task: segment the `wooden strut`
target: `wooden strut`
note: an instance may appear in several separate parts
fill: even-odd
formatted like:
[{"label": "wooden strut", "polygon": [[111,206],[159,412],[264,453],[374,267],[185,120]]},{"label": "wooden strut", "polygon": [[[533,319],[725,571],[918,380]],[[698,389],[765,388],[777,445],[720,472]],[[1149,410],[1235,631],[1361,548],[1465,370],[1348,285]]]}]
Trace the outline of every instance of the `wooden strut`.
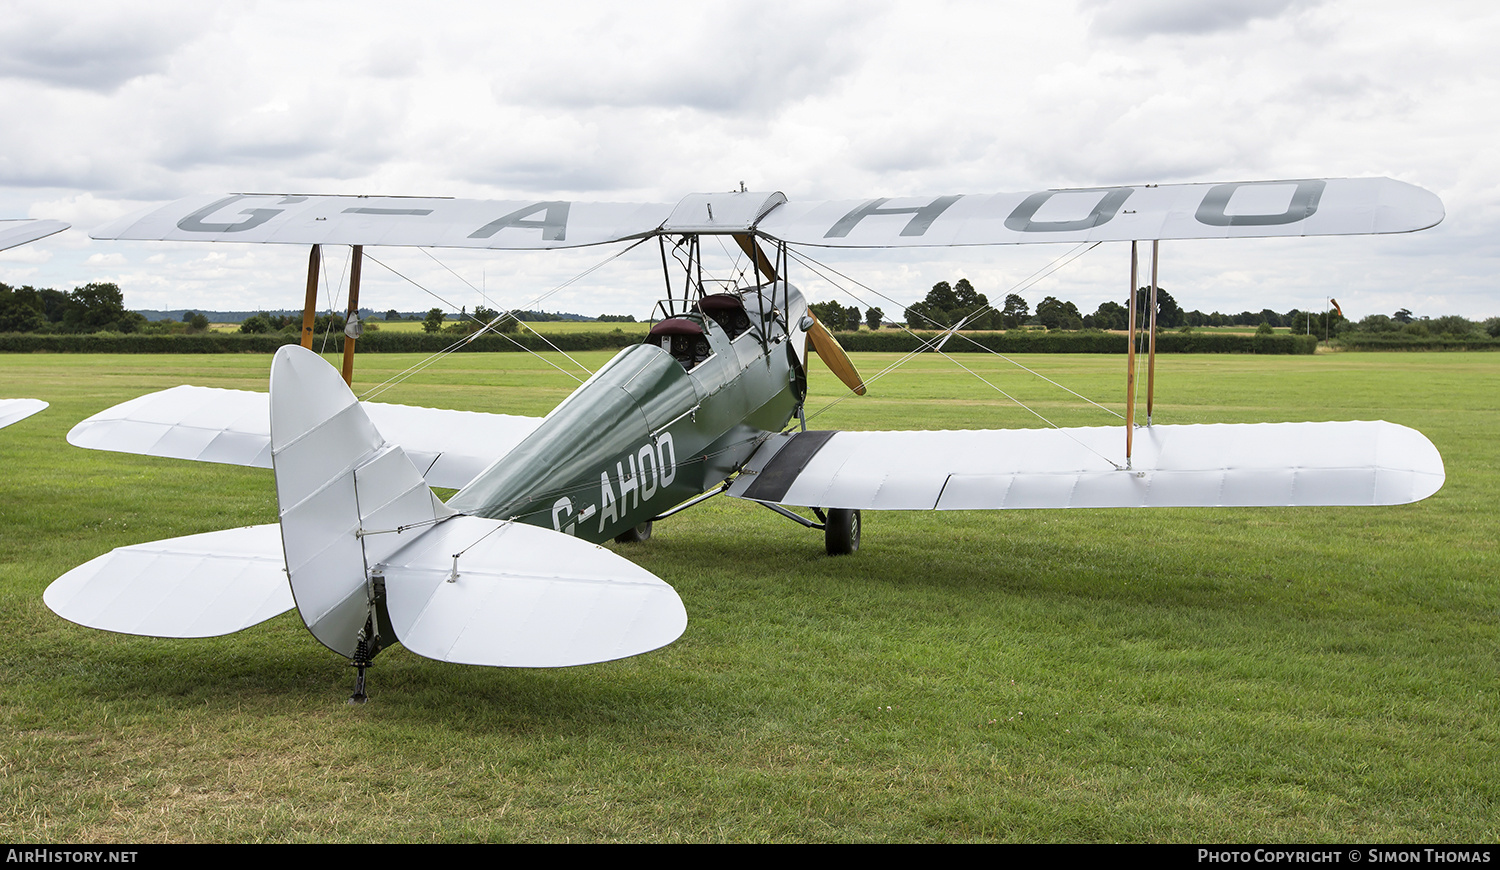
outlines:
[{"label": "wooden strut", "polygon": [[1131,467],[1133,440],[1135,387],[1136,373],[1135,352],[1137,277],[1137,242],[1133,240],[1131,244],[1130,271],[1130,287],[1128,307],[1128,333],[1126,403],[1126,443],[1125,456],[1127,470]]},{"label": "wooden strut", "polygon": [[1149,302],[1150,310],[1149,326],[1150,330],[1149,344],[1146,424],[1148,428],[1152,425],[1154,389],[1154,373],[1156,350],[1157,316],[1158,312],[1157,299],[1157,289],[1159,249],[1159,240],[1153,240],[1150,298]]},{"label": "wooden strut", "polygon": [[737,233],[732,236],[744,253],[750,257],[757,271],[769,282],[773,283],[778,279],[775,267],[764,254],[754,239],[753,235]]},{"label": "wooden strut", "polygon": [[[354,245],[350,277],[350,287],[347,317],[349,321],[357,318],[362,260],[362,245]],[[353,362],[356,339],[346,334],[344,343],[342,375],[347,385],[352,386]]]},{"label": "wooden strut", "polygon": [[320,245],[313,244],[310,251],[306,287],[306,291],[301,334],[301,347],[311,350],[314,333],[317,299],[318,281],[321,262]]}]

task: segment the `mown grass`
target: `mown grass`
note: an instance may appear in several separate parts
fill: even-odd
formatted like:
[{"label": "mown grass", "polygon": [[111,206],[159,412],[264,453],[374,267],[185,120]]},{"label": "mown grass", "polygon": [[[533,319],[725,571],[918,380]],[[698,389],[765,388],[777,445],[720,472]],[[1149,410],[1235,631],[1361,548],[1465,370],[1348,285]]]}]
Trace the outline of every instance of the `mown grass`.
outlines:
[{"label": "mown grass", "polygon": [[[346,707],[353,672],[309,636],[293,613],[225,639],[169,641],[104,634],[68,624],[45,609],[40,593],[56,575],[115,546],[275,519],[274,492],[267,472],[77,450],[62,439],[77,420],[126,398],[180,383],[263,389],[267,356],[8,356],[0,361],[0,395],[46,398],[50,410],[0,432],[6,478],[0,533],[0,837],[13,841],[1248,841],[1495,842],[1497,823],[1497,496],[1500,358],[1492,353],[1170,357],[1158,361],[1158,423],[1381,418],[1421,428],[1444,453],[1449,483],[1419,505],[1384,508],[867,514],[862,551],[849,559],[824,557],[820,539],[758,507],[721,498],[660,524],[652,542],[619,550],[676,586],[691,614],[687,634],[670,648],[621,662],[564,670],[504,670],[441,665],[393,648],[371,670],[371,704]],[[816,428],[963,428],[1041,424],[949,361],[925,356],[813,418]],[[382,400],[542,415],[576,384],[523,353],[458,356],[381,396]],[[988,355],[965,354],[960,361],[1062,425],[1107,425],[1115,419]],[[1020,361],[1089,396],[1117,406],[1124,362],[1101,356],[1040,355]],[[356,384],[374,384],[416,361],[398,354],[361,357]],[[814,363],[812,410],[833,399],[836,382]],[[856,355],[868,375],[894,357]]]}]

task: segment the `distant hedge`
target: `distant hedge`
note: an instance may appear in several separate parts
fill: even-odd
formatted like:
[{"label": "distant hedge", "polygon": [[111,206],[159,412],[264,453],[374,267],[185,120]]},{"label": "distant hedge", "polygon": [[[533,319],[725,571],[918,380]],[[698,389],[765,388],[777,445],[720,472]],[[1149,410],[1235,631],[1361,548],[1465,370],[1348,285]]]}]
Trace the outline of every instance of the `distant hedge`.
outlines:
[{"label": "distant hedge", "polygon": [[1444,335],[1438,336],[1418,336],[1396,333],[1351,333],[1339,337],[1338,342],[1343,349],[1354,351],[1384,351],[1407,350],[1420,351],[1443,350],[1500,350],[1500,339],[1477,335],[1463,336]]},{"label": "distant hedge", "polygon": [[190,354],[213,353],[271,353],[284,344],[296,344],[296,337],[271,334],[210,333],[191,335],[152,335],[105,333],[81,334],[53,334],[7,333],[0,335],[0,352],[25,353],[49,352],[72,353],[173,353]]},{"label": "distant hedge", "polygon": [[[1125,354],[1128,349],[1128,339],[1124,334],[1092,331],[1074,332],[1028,331],[961,333],[950,338],[943,347],[944,352],[973,352],[985,349],[1006,353],[1088,353]],[[1237,333],[1171,332],[1157,334],[1157,351],[1163,353],[1200,353],[1313,354],[1317,344],[1315,336],[1277,334],[1268,336]],[[911,333],[892,331],[836,333],[839,342],[847,351],[910,352],[917,349],[923,341],[932,341],[939,333]]]},{"label": "distant hedge", "polygon": [[[149,335],[104,333],[71,335],[10,333],[0,335],[0,352],[23,353],[50,352],[77,353],[271,353],[283,345],[298,343],[296,337],[280,333],[257,334],[211,333],[192,335]],[[985,349],[1008,353],[1082,353],[1125,354],[1128,339],[1119,333],[1015,331],[966,333],[954,336],[944,344],[944,352],[977,352]],[[1261,335],[1198,332],[1188,333],[1159,333],[1156,348],[1163,353],[1199,353],[1313,354],[1317,341],[1315,337],[1289,334]],[[640,341],[640,335],[615,330],[547,335],[548,341],[529,333],[508,336],[489,334],[460,345],[459,350],[467,352],[545,351],[554,348],[568,352],[622,348]],[[450,333],[372,332],[357,340],[359,353],[436,353],[461,340]],[[836,333],[839,341],[850,352],[911,352],[938,333],[910,333],[893,330]],[[344,336],[337,334],[315,341],[315,349],[341,353]],[[1424,339],[1431,344],[1447,339]]]},{"label": "distant hedge", "polygon": [[[272,353],[283,345],[299,343],[296,336],[282,333],[249,334],[233,333],[210,333],[194,335],[150,335],[103,333],[87,334],[45,334],[9,333],[0,335],[0,352],[25,353],[49,352],[76,353]],[[625,347],[640,341],[641,336],[613,330],[587,333],[566,333],[547,336],[550,345],[534,334],[506,336],[488,334],[461,345],[459,350],[469,352],[491,352],[558,349],[566,351],[582,351]],[[463,339],[453,334],[396,332],[369,332],[357,342],[358,353],[436,353]],[[315,340],[313,348],[329,352],[342,352],[344,335],[333,334],[325,342],[321,336]]]}]

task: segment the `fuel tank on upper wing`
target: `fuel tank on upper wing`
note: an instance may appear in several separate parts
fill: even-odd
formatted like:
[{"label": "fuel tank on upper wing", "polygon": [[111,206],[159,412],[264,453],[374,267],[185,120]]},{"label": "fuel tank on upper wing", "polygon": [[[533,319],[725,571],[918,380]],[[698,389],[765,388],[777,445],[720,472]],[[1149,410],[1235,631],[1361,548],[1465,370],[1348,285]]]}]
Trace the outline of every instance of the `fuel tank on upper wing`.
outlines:
[{"label": "fuel tank on upper wing", "polygon": [[532,434],[450,499],[447,506],[461,513],[543,526],[597,542],[607,540],[716,485],[738,470],[768,435],[784,429],[802,398],[793,376],[801,364],[784,332],[773,336],[762,319],[775,323],[770,306],[750,305],[739,303],[748,313],[749,328],[728,328],[700,310],[658,323],[645,343],[625,349],[554,409]]}]

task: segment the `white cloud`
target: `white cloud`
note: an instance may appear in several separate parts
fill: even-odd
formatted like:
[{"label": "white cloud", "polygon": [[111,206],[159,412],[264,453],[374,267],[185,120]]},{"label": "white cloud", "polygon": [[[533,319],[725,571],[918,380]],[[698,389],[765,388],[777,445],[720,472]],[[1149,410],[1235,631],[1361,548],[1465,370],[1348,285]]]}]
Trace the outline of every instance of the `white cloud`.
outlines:
[{"label": "white cloud", "polygon": [[[1018,190],[1101,184],[1385,174],[1434,189],[1449,207],[1438,230],[1347,247],[1323,241],[1181,245],[1169,248],[1180,303],[1203,310],[1304,306],[1331,287],[1347,307],[1411,296],[1419,313],[1499,314],[1500,156],[1492,146],[1500,81],[1500,13],[1475,2],[1416,8],[1392,0],[1185,3],[1100,0],[1029,8],[970,2],[781,5],[743,2],[533,5],[262,2],[247,5],[141,9],[62,2],[0,23],[0,115],[15,120],[0,159],[0,216],[62,217],[79,228],[32,246],[54,255],[29,279],[67,288],[96,278],[88,256],[117,251],[127,262],[114,268],[130,304],[146,307],[286,307],[294,304],[306,253],[270,245],[211,260],[193,246],[91,243],[85,231],[126,211],[192,193],[242,190],[671,201],[688,192],[748,186],[804,199]],[[991,297],[1061,252],[1050,248],[841,255],[836,261],[905,304],[962,272]],[[445,262],[525,301],[606,255],[597,251],[530,255],[435,252]],[[637,253],[554,300],[584,314],[608,310],[644,315],[659,292],[660,261]],[[1118,253],[1101,248],[1032,293],[1072,298],[1086,311],[1119,294]],[[473,307],[480,298],[421,253],[384,251],[424,285]],[[371,305],[425,310],[434,298],[400,279],[372,276]]]}]

